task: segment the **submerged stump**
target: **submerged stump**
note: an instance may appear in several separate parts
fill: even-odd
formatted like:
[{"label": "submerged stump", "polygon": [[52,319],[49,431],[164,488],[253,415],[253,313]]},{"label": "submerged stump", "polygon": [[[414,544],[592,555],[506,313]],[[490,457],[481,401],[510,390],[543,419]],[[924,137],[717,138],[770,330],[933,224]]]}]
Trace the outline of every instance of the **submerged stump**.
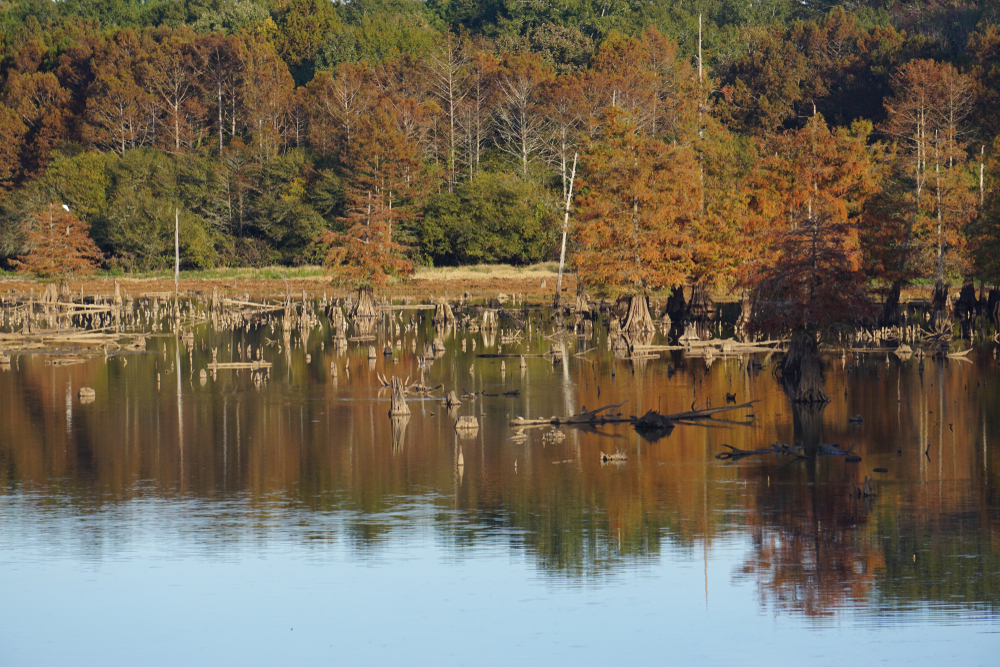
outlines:
[{"label": "submerged stump", "polygon": [[411,413],[405,399],[406,388],[404,382],[397,377],[393,376],[390,381],[391,391],[391,403],[390,416],[394,417],[410,415]]}]

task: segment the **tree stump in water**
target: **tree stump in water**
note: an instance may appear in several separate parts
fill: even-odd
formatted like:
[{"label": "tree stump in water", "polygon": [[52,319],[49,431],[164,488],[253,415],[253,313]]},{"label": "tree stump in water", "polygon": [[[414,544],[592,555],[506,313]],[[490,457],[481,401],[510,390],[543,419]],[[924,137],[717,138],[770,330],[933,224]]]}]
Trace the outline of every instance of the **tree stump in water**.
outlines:
[{"label": "tree stump in water", "polygon": [[61,302],[68,303],[72,303],[73,299],[73,294],[68,283],[65,279],[60,282],[59,287],[59,297]]},{"label": "tree stump in water", "polygon": [[57,286],[53,283],[48,283],[41,297],[40,302],[44,304],[55,304],[58,300],[58,293]]},{"label": "tree stump in water", "polygon": [[498,327],[498,322],[496,312],[493,310],[485,310],[482,315],[482,320],[481,329],[484,331],[495,331]]},{"label": "tree stump in water", "polygon": [[455,427],[456,430],[459,435],[465,437],[471,437],[478,433],[479,425],[477,418],[473,416],[460,416],[456,422]]},{"label": "tree stump in water", "polygon": [[993,288],[988,294],[986,306],[986,312],[985,316],[989,318],[995,327],[1000,327],[1000,290]]},{"label": "tree stump in water", "polygon": [[735,332],[738,339],[742,342],[749,342],[751,338],[749,326],[751,321],[753,304],[752,301],[745,293],[740,302],[740,313],[735,326]]},{"label": "tree stump in water", "polygon": [[442,298],[437,303],[433,319],[434,325],[451,325],[455,324],[456,319],[452,310],[446,300]]},{"label": "tree stump in water", "polygon": [[975,293],[975,286],[971,283],[965,283],[962,288],[958,299],[955,304],[955,315],[961,322],[963,329],[963,334],[966,338],[970,334],[972,324],[977,314],[978,306],[978,300]]},{"label": "tree stump in water", "polygon": [[899,303],[901,287],[900,283],[897,281],[893,283],[892,287],[887,295],[879,321],[883,327],[888,327],[897,326],[901,323],[899,308]]},{"label": "tree stump in water", "polygon": [[374,298],[374,294],[372,288],[360,287],[357,293],[357,301],[354,305],[351,311],[351,315],[352,319],[363,318],[375,318],[378,314]]},{"label": "tree stump in water", "polygon": [[932,299],[931,322],[931,327],[934,332],[941,333],[949,332],[952,328],[951,314],[948,302],[948,286],[939,280],[935,285]]},{"label": "tree stump in water", "polygon": [[407,415],[411,414],[410,410],[405,399],[405,389],[403,381],[397,377],[393,376],[390,381],[391,391],[391,403],[390,416],[395,417]]},{"label": "tree stump in water", "polygon": [[627,313],[622,323],[622,331],[631,333],[638,332],[655,332],[655,327],[651,317],[648,308],[647,298],[643,295],[632,295],[629,300],[629,304]]},{"label": "tree stump in water", "polygon": [[801,332],[794,336],[787,352],[781,363],[781,374],[787,389],[795,402],[806,403],[825,403],[831,401],[823,389],[824,378],[822,360],[818,357],[816,341],[807,333]]},{"label": "tree stump in water", "polygon": [[686,301],[684,295],[683,286],[677,286],[672,289],[671,297],[668,297],[665,309],[666,313],[673,322],[680,322],[685,318],[687,311]]},{"label": "tree stump in water", "polygon": [[713,319],[716,310],[714,301],[711,298],[705,285],[701,283],[697,283],[692,290],[692,295],[687,310],[687,320],[702,323],[707,322]]},{"label": "tree stump in water", "polygon": [[581,285],[578,284],[574,311],[578,314],[591,313],[592,307],[587,296]]},{"label": "tree stump in water", "polygon": [[435,358],[442,355],[446,352],[446,347],[444,342],[441,337],[435,337],[432,343],[432,347],[433,353]]}]

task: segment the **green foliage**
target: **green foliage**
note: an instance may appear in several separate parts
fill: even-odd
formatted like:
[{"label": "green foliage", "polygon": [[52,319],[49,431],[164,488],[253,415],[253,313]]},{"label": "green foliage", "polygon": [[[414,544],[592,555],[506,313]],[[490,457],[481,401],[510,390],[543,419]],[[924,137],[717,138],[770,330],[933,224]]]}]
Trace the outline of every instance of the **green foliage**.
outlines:
[{"label": "green foliage", "polygon": [[[178,164],[166,155],[149,149],[130,150],[108,168],[107,205],[98,216],[94,228],[94,235],[107,252],[120,264],[131,270],[147,271],[165,267],[172,263],[175,214],[181,207],[178,201]],[[181,261],[183,266],[199,268],[212,266],[215,255],[205,221],[185,208],[179,215]]]},{"label": "green foliage", "polygon": [[198,32],[207,33],[220,33],[226,35],[234,35],[242,32],[255,35],[271,35],[278,31],[268,9],[252,0],[242,0],[238,2],[232,2],[222,3],[218,9],[209,9],[203,12],[191,26]]},{"label": "green foliage", "polygon": [[473,263],[507,263],[517,265],[533,263],[552,258],[555,248],[557,225],[556,208],[558,204],[544,187],[510,173],[482,173],[450,194],[445,192],[431,199],[426,211],[421,232],[422,251],[428,260],[438,265],[449,265]]},{"label": "green foliage", "polygon": [[308,193],[310,204],[317,213],[322,216],[326,227],[331,229],[335,227],[337,219],[343,217],[346,199],[343,180],[332,169],[323,169],[315,174]]},{"label": "green foliage", "polygon": [[316,61],[316,70],[333,70],[341,62],[360,62],[379,63],[407,54],[421,57],[431,50],[435,42],[435,36],[423,16],[415,13],[393,14],[381,12],[356,16],[355,21],[342,29],[332,31],[318,50]]},{"label": "green foliage", "polygon": [[[0,257],[7,260],[23,251],[25,216],[53,202],[69,206],[117,265],[146,270],[171,263],[173,209],[181,209],[184,261],[187,266],[320,262],[322,233],[347,234],[358,201],[385,200],[387,225],[410,258],[442,264],[499,261],[521,264],[552,257],[568,158],[600,134],[605,110],[616,106],[636,112],[637,129],[671,149],[692,151],[682,177],[703,190],[681,227],[685,281],[731,283],[726,263],[754,250],[733,238],[761,193],[742,186],[761,158],[755,148],[780,131],[801,128],[816,111],[838,129],[860,118],[873,122],[872,144],[887,139],[886,110],[894,74],[916,58],[950,61],[974,80],[977,96],[972,114],[957,136],[956,149],[968,153],[997,135],[1000,82],[998,12],[983,2],[917,2],[814,0],[688,0],[677,2],[566,0],[560,3],[452,0],[13,0],[0,5]],[[866,276],[886,274],[894,254],[915,249],[904,193],[913,189],[903,169],[865,206]],[[397,136],[412,149],[403,183],[415,193],[400,200],[365,181],[354,142],[360,127],[381,110],[392,110],[385,136]],[[992,275],[995,198],[990,189],[985,213],[942,246],[984,275]],[[574,225],[584,221],[586,175],[578,183]],[[439,48],[445,34],[455,37],[455,49],[443,60]],[[678,167],[676,162],[651,172],[651,179]],[[697,79],[700,43],[705,77]],[[670,201],[649,211],[662,217]],[[368,158],[371,175],[383,168]]]},{"label": "green foliage", "polygon": [[300,74],[295,78],[301,83],[307,82],[312,74],[312,64],[319,52],[320,48],[332,35],[343,32],[343,28],[330,0],[291,0],[286,11],[279,21],[275,44],[279,52],[291,70]]}]

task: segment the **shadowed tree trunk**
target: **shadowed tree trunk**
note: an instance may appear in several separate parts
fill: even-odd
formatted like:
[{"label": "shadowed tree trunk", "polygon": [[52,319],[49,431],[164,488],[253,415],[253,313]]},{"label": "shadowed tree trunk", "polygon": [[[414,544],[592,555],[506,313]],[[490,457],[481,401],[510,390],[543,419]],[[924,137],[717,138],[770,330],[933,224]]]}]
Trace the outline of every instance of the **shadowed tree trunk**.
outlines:
[{"label": "shadowed tree trunk", "polygon": [[887,295],[880,318],[880,322],[882,326],[887,327],[898,326],[901,321],[899,309],[899,303],[901,288],[901,284],[897,281],[893,283],[892,287]]},{"label": "shadowed tree trunk", "polygon": [[685,317],[687,310],[687,306],[684,294],[684,290],[683,286],[680,285],[673,287],[671,295],[668,297],[666,305],[666,313],[670,318],[672,322],[681,322]]},{"label": "shadowed tree trunk", "polygon": [[975,293],[975,286],[970,282],[963,285],[958,299],[955,305],[955,315],[962,325],[963,337],[967,338],[971,337],[972,328],[978,309],[978,300]]},{"label": "shadowed tree trunk", "polygon": [[950,310],[948,302],[949,298],[949,292],[948,287],[943,281],[939,280],[935,285],[932,298],[931,321],[932,330],[939,332],[943,332],[951,328],[952,323]]},{"label": "shadowed tree trunk", "polygon": [[798,332],[794,336],[780,366],[781,376],[786,389],[794,402],[801,403],[826,403],[830,400],[823,390],[824,379],[822,361],[819,356],[815,338],[807,332]]}]

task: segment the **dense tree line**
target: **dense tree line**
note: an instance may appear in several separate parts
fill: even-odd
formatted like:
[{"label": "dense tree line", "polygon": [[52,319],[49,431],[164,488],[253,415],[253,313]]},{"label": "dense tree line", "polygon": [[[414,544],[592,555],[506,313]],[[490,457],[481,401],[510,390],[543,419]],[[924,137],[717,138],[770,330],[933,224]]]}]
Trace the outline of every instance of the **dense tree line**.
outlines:
[{"label": "dense tree line", "polygon": [[375,283],[410,271],[415,263],[528,262],[554,258],[575,155],[580,159],[573,203],[573,254],[583,282],[610,292],[638,294],[684,283],[751,288],[786,309],[768,311],[781,325],[823,323],[858,287],[877,279],[892,284],[920,277],[1000,280],[1000,9],[978,0],[812,0],[662,0],[655,2],[572,0],[564,3],[362,0],[337,5],[324,0],[23,0],[0,3],[0,252],[11,266],[33,250],[42,214],[64,204],[98,244],[107,266],[139,271],[165,266],[172,256],[174,213],[179,209],[182,263],[189,267],[328,262],[357,282]]}]

